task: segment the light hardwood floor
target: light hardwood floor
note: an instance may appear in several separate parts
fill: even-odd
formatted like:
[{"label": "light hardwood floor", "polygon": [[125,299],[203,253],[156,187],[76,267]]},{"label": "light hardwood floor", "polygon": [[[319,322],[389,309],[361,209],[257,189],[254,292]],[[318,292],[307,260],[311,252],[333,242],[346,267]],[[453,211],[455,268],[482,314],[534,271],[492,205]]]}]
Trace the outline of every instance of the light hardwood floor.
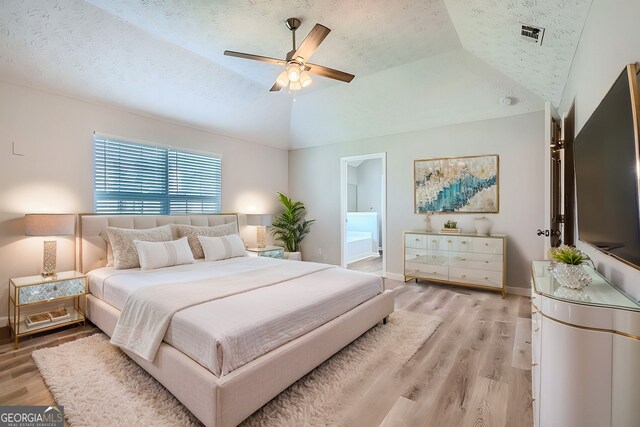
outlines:
[{"label": "light hardwood floor", "polygon": [[378,275],[382,275],[382,256],[374,256],[358,261],[348,264],[346,268],[357,271],[366,272]]},{"label": "light hardwood floor", "polygon": [[[429,314],[440,318],[442,323],[425,345],[420,348],[410,360],[398,369],[379,369],[364,378],[353,395],[360,397],[349,402],[349,425],[358,426],[412,427],[445,426],[532,426],[530,358],[530,302],[528,298],[510,295],[504,301],[498,294],[469,289],[423,283],[417,284],[386,280],[386,286],[396,291],[396,309]],[[9,338],[0,338],[0,405],[47,405],[55,403],[31,358],[31,352],[37,348],[53,346],[97,332],[94,326],[72,328],[23,340],[19,350],[14,350]]]}]

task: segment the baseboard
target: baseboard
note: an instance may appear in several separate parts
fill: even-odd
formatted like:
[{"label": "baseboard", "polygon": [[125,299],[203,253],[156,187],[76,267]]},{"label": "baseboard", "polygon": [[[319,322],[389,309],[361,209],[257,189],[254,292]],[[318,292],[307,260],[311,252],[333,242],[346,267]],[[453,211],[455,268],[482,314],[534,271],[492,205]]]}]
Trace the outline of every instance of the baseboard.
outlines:
[{"label": "baseboard", "polygon": [[371,252],[371,253],[364,255],[359,256],[351,260],[346,260],[346,264],[350,264],[369,259],[369,258],[376,257],[380,257],[379,253],[377,252]]},{"label": "baseboard", "polygon": [[401,274],[387,272],[384,276],[388,279],[394,280],[403,281],[405,280],[405,276]]},{"label": "baseboard", "polygon": [[508,294],[517,295],[528,297],[531,296],[531,290],[530,288],[516,287],[509,287],[509,285],[506,289]]},{"label": "baseboard", "polygon": [[0,318],[0,328],[7,327],[8,325],[8,320],[5,318]]}]

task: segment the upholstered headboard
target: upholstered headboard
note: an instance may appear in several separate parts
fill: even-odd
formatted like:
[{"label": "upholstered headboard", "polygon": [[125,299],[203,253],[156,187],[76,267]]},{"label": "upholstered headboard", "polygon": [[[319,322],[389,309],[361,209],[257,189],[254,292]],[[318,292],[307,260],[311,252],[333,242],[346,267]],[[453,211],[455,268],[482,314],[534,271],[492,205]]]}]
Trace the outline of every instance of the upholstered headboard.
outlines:
[{"label": "upholstered headboard", "polygon": [[100,267],[104,267],[107,263],[107,248],[106,241],[102,236],[106,235],[108,227],[112,227],[132,229],[145,229],[170,224],[182,224],[200,226],[214,226],[234,222],[238,223],[238,214],[186,215],[80,215],[80,222],[79,269],[84,273]]}]

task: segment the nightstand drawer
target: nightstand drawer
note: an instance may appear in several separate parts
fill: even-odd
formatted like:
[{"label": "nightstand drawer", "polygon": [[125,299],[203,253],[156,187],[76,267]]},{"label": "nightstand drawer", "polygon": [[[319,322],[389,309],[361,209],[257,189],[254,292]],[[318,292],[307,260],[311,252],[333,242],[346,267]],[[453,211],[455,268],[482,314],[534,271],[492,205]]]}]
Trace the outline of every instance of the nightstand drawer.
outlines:
[{"label": "nightstand drawer", "polygon": [[18,293],[18,299],[17,304],[21,305],[48,301],[60,298],[81,295],[86,293],[85,279],[82,278],[63,281],[44,283],[36,285],[23,287],[19,288]]}]

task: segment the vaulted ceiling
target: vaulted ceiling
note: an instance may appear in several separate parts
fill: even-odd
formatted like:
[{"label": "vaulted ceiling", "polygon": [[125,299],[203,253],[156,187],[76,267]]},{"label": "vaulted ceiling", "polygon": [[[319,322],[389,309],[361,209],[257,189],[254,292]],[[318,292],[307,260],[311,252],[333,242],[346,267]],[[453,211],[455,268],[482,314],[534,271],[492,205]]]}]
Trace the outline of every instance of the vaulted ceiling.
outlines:
[{"label": "vaulted ceiling", "polygon": [[[545,99],[558,106],[591,0],[304,0],[173,0],[2,0],[0,15],[0,79],[118,107],[279,148],[299,148],[542,110]],[[275,65],[226,57],[221,54],[226,49],[282,58],[291,47],[290,33],[282,23],[288,16],[302,19],[298,42],[318,21],[333,30],[313,56],[313,62],[357,75],[350,85],[314,76],[314,84],[293,96],[285,90],[275,93],[268,92],[281,68]],[[520,38],[521,22],[545,28],[544,42],[540,46]],[[512,106],[500,105],[499,98],[512,97]]]}]

